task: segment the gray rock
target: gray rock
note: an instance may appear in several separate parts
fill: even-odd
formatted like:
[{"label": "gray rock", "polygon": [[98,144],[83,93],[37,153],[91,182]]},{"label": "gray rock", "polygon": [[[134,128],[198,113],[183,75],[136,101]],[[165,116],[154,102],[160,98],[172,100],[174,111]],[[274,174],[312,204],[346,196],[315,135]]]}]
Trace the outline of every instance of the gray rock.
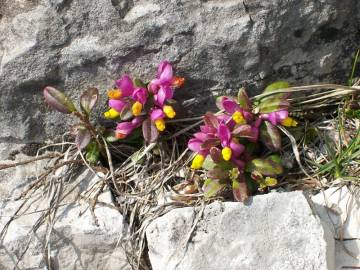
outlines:
[{"label": "gray rock", "polygon": [[302,84],[321,81],[344,82],[351,67],[351,57],[360,41],[357,29],[359,17],[357,0],[332,1],[260,0],[249,1],[235,0],[224,1],[214,0],[156,0],[152,1],[132,0],[53,0],[19,1],[3,0],[0,7],[0,124],[2,128],[0,135],[0,143],[13,143],[42,142],[45,138],[63,133],[66,122],[61,114],[50,112],[43,103],[41,91],[45,85],[53,85],[68,92],[74,98],[89,86],[98,86],[102,93],[113,84],[113,80],[125,73],[151,78],[159,61],[166,58],[172,61],[181,74],[187,78],[187,86],[177,95],[183,100],[194,98],[193,108],[197,112],[212,108],[214,104],[212,97],[229,88],[235,90],[242,85],[247,85],[251,92],[255,93],[267,83],[283,78],[295,84]]},{"label": "gray rock", "polygon": [[360,265],[360,233],[359,229],[360,219],[359,190],[355,187],[349,188],[345,186],[339,188],[333,187],[312,197],[315,207],[317,213],[321,219],[331,230],[333,238],[337,239],[335,243],[335,256],[336,270],[344,269],[343,266],[353,267]]},{"label": "gray rock", "polygon": [[253,197],[248,205],[240,203],[223,203],[215,202],[207,206],[189,242],[187,237],[195,219],[194,208],[185,208],[173,210],[150,224],[146,233],[149,249],[149,257],[154,270],[177,269],[235,270],[239,269],[246,270],[254,269],[265,270],[288,270],[333,269],[333,239],[329,237],[327,229],[322,226],[319,220],[313,213],[304,195],[300,192],[291,192],[289,193],[274,193]]},{"label": "gray rock", "polygon": [[[90,171],[86,171],[75,180],[74,185],[67,186],[75,191],[61,202],[56,214],[52,219],[54,224],[48,247],[50,251],[47,253],[45,247],[45,239],[49,218],[44,223],[39,223],[49,204],[46,195],[40,192],[36,193],[19,213],[17,218],[10,224],[3,239],[0,243],[0,269],[13,269],[21,257],[18,265],[19,269],[44,269],[45,265],[51,265],[51,269],[131,269],[126,259],[125,253],[121,245],[125,225],[122,217],[117,210],[113,208],[110,191],[106,190],[97,198],[100,202],[93,211],[98,221],[97,226],[89,208],[89,204],[84,201],[79,201],[79,194],[90,198],[94,197],[94,187],[100,183],[102,179],[92,176]],[[0,201],[0,229],[1,231],[24,200],[13,201]],[[34,234],[33,227],[41,224]]]}]

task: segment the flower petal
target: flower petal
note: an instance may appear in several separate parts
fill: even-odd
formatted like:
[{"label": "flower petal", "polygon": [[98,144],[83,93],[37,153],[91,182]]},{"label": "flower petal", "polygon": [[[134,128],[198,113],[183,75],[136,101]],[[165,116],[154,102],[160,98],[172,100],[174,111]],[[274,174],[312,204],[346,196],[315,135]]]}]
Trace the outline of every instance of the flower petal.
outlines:
[{"label": "flower petal", "polygon": [[118,124],[116,128],[116,132],[120,133],[124,135],[128,135],[132,132],[135,127],[133,123],[129,122],[122,122]]},{"label": "flower petal", "polygon": [[224,99],[222,103],[222,105],[225,111],[231,114],[232,114],[236,111],[240,110],[240,106],[233,100],[229,99]]},{"label": "flower petal", "polygon": [[171,64],[167,61],[163,61],[159,66],[158,73],[161,68],[161,70],[159,76],[161,83],[170,84],[172,80],[173,76],[173,70]]},{"label": "flower petal", "polygon": [[277,122],[280,122],[288,117],[288,111],[286,110],[282,110],[275,112],[277,120]]},{"label": "flower petal", "polygon": [[156,99],[157,103],[162,107],[167,99],[171,99],[173,96],[173,90],[168,86],[161,86],[157,94]]},{"label": "flower petal", "polygon": [[224,124],[220,124],[218,130],[218,136],[221,141],[221,143],[223,147],[227,146],[230,142],[231,137],[231,133],[228,127]]},{"label": "flower petal", "polygon": [[122,100],[120,100],[110,99],[108,103],[109,107],[113,108],[114,109],[118,112],[120,113],[127,104],[128,103]]},{"label": "flower petal", "polygon": [[125,96],[131,96],[134,90],[133,82],[132,81],[128,75],[124,75],[120,80],[118,80],[115,82],[118,88],[121,90],[123,98]]},{"label": "flower petal", "polygon": [[152,111],[150,116],[152,121],[153,121],[164,118],[165,116],[164,112],[160,109],[156,109]]},{"label": "flower petal", "polygon": [[200,140],[195,138],[191,138],[193,139],[190,139],[188,143],[188,147],[191,151],[196,152],[200,152],[201,150],[201,146],[203,142]]},{"label": "flower petal", "polygon": [[232,141],[230,143],[230,147],[232,151],[234,157],[238,157],[244,152],[245,148],[245,146],[236,142]]},{"label": "flower petal", "polygon": [[144,88],[138,88],[133,92],[132,96],[134,100],[139,101],[143,106],[146,103],[148,95],[147,92],[148,91]]}]

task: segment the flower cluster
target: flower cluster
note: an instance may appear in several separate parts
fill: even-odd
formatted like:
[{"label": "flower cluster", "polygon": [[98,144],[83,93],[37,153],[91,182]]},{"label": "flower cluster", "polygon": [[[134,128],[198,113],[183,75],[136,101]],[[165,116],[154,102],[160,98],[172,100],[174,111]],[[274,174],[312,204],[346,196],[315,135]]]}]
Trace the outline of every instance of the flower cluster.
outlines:
[{"label": "flower cluster", "polygon": [[162,61],[158,67],[156,78],[150,81],[150,83],[144,83],[138,79],[132,80],[127,74],[115,82],[116,87],[108,91],[109,105],[110,109],[104,113],[104,118],[111,119],[118,121],[115,133],[118,139],[123,139],[132,133],[134,129],[143,126],[143,133],[144,137],[147,142],[153,142],[157,138],[159,133],[166,129],[165,119],[171,119],[175,117],[176,113],[174,109],[170,104],[174,94],[174,89],[181,87],[184,83],[184,78],[174,76],[171,64],[167,61]]},{"label": "flower cluster", "polygon": [[[297,122],[287,114],[289,106],[286,94],[274,94],[252,104],[245,90],[240,89],[237,99],[223,96],[217,99],[217,106],[221,110],[218,114],[206,113],[203,118],[205,124],[200,127],[200,132],[195,133],[188,143],[188,148],[196,153],[191,165],[192,170],[203,168],[207,170],[207,179],[203,187],[206,196],[213,196],[221,189],[231,182],[235,199],[243,201],[249,192],[247,183],[249,179],[254,182],[262,189],[276,184],[277,180],[272,177],[282,173],[281,162],[277,156],[273,155],[267,158],[255,158],[258,142],[262,142],[270,151],[275,152],[281,149],[281,137],[276,125],[282,125],[288,127],[296,126]],[[264,93],[270,93],[281,88],[287,88],[288,84],[284,82],[278,82],[266,88]]]}]

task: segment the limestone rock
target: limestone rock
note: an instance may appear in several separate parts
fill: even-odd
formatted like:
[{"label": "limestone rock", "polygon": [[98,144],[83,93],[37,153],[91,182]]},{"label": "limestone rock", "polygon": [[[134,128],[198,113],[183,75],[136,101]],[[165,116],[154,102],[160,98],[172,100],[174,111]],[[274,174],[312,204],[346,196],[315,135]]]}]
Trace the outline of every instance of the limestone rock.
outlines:
[{"label": "limestone rock", "polygon": [[[94,187],[101,182],[100,178],[92,176],[91,172],[85,171],[75,181],[76,186],[72,186],[75,190],[73,195],[61,202],[55,217],[50,219],[46,218],[44,223],[42,217],[46,212],[48,203],[46,194],[36,193],[18,214],[19,215],[10,225],[0,245],[0,269],[13,269],[20,258],[22,258],[18,264],[19,269],[43,269],[50,264],[52,269],[131,269],[126,259],[124,251],[118,241],[122,239],[125,226],[123,219],[117,210],[113,208],[110,191],[106,189],[98,198],[101,203],[97,205],[94,212],[98,222],[97,226],[89,208],[89,203],[74,202],[78,194],[93,197]],[[0,229],[1,231],[24,200],[13,201],[0,201]],[[50,252],[46,252],[45,245],[46,228],[54,220],[54,225],[48,247]],[[33,230],[34,226],[39,228],[34,234]]]},{"label": "limestone rock", "polygon": [[42,142],[45,138],[63,133],[66,122],[61,114],[50,112],[43,103],[41,91],[45,85],[52,85],[64,90],[75,99],[89,86],[98,86],[103,94],[123,72],[150,78],[155,75],[155,68],[161,59],[169,59],[187,80],[187,85],[179,95],[182,101],[186,99],[194,110],[203,113],[214,105],[212,97],[229,88],[235,90],[245,84],[253,94],[266,84],[282,78],[296,84],[322,81],[333,82],[345,82],[351,67],[351,57],[360,42],[357,26],[359,19],[358,0],[333,1],[261,0],[244,1],[240,0],[156,0],[152,1],[132,0],[100,0],[96,1],[80,0],[2,0],[0,8],[0,124],[2,128],[0,135],[0,143],[13,143]]},{"label": "limestone rock", "polygon": [[[360,247],[360,233],[359,229],[360,219],[359,192],[358,188],[349,188],[345,186],[340,188],[335,187],[331,188],[312,197],[317,213],[321,219],[332,231],[333,238],[337,239],[335,243],[335,254],[336,270],[341,270],[343,266],[358,266],[360,263],[359,255]],[[346,239],[343,241],[339,240],[341,239]]]},{"label": "limestone rock", "polygon": [[146,232],[149,249],[149,257],[154,270],[176,269],[217,270],[250,270],[255,269],[262,270],[308,270],[312,269],[323,270],[333,269],[333,239],[329,237],[327,229],[322,226],[319,219],[314,215],[304,195],[300,192],[292,192],[288,193],[273,193],[253,197],[247,205],[229,202],[223,203],[215,202],[205,207],[203,216],[197,225],[193,235],[187,245],[188,235],[196,216],[193,207],[172,210],[149,225]]}]

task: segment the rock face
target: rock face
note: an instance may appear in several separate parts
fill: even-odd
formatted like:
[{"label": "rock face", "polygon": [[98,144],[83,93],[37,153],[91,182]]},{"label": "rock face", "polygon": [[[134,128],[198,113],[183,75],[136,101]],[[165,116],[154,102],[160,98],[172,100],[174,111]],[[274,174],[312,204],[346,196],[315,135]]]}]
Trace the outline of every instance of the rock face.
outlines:
[{"label": "rock face", "polygon": [[[51,265],[51,269],[131,269],[127,262],[124,251],[117,241],[123,237],[124,224],[122,217],[117,210],[113,209],[109,190],[104,192],[99,197],[99,201],[106,204],[98,204],[94,211],[99,224],[96,225],[87,203],[82,204],[74,202],[79,193],[90,197],[92,188],[101,182],[99,178],[92,176],[90,171],[86,171],[74,181],[73,191],[66,200],[61,202],[55,217],[45,219],[45,223],[41,223],[42,217],[46,212],[48,202],[44,194],[35,194],[20,212],[18,217],[10,224],[4,237],[0,244],[0,269],[5,270],[15,269],[45,269],[45,266]],[[18,208],[25,201],[0,200],[0,232]],[[46,253],[44,247],[46,230],[53,219],[54,223],[49,245],[50,252]],[[39,228],[34,234],[33,230],[34,226]],[[44,257],[44,253],[49,255]]]},{"label": "rock face", "polygon": [[155,66],[161,59],[169,59],[187,79],[187,85],[180,94],[184,99],[195,98],[194,102],[206,106],[193,106],[202,112],[213,105],[212,95],[218,95],[220,90],[230,88],[235,90],[242,85],[248,85],[253,94],[266,83],[279,79],[285,79],[296,84],[323,81],[339,82],[345,81],[351,66],[351,57],[360,41],[357,27],[359,16],[357,0],[334,1],[256,0],[251,1],[233,0],[156,0],[152,1],[134,0],[100,0],[96,1],[80,0],[2,0],[0,8],[0,124],[1,128],[0,143],[42,142],[48,135],[63,133],[63,129],[59,129],[65,122],[60,114],[49,113],[42,101],[41,90],[45,85],[53,85],[68,92],[74,98],[89,86],[98,86],[102,92],[112,86],[113,80],[123,73],[128,73],[149,78],[154,75]]},{"label": "rock face", "polygon": [[[312,200],[314,202],[317,213],[323,222],[331,229],[333,236],[337,240],[335,243],[335,254],[336,270],[342,270],[344,266],[351,267],[358,266],[360,262],[358,255],[360,251],[360,233],[359,228],[360,216],[359,195],[359,191],[356,187],[350,188],[345,186],[341,188],[330,188],[322,193],[322,192],[313,197]],[[344,238],[344,242],[340,240]]]},{"label": "rock face", "polygon": [[149,249],[149,256],[154,270],[176,269],[219,270],[235,270],[239,269],[246,270],[254,269],[265,270],[308,270],[312,269],[323,270],[333,269],[333,238],[328,236],[328,230],[322,227],[319,220],[313,213],[306,199],[301,192],[292,192],[279,194],[270,194],[254,197],[248,205],[237,203],[212,203],[206,207],[204,213],[187,245],[188,235],[196,216],[193,208],[185,208],[173,210],[150,224],[147,230],[147,237]]}]

